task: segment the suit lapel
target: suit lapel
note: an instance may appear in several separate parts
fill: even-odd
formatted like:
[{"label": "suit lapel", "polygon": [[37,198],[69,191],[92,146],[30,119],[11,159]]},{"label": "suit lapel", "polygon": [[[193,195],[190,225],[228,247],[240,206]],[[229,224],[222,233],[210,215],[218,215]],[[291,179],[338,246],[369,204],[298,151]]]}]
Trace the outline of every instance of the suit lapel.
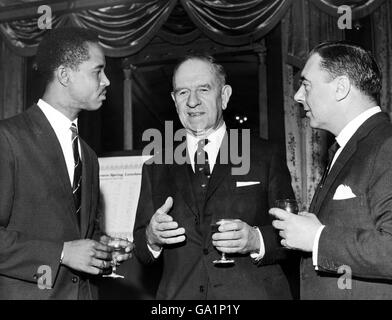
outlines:
[{"label": "suit lapel", "polygon": [[309,211],[313,212],[318,215],[323,204],[329,199],[332,194],[333,190],[331,189],[335,182],[339,177],[341,170],[347,165],[349,161],[355,153],[357,149],[358,142],[365,138],[373,129],[383,122],[388,121],[388,119],[386,115],[382,113],[379,113],[369,118],[364,124],[362,124],[356,132],[351,138],[346,145],[336,160],[329,173],[322,188],[319,185],[313,198]]},{"label": "suit lapel", "polygon": [[92,163],[91,156],[87,149],[84,141],[80,138],[80,143],[82,151],[82,166],[83,164],[82,171],[82,188],[81,209],[80,224],[81,234],[82,238],[85,238],[87,234],[91,212],[92,183],[92,168],[90,164]]},{"label": "suit lapel", "polygon": [[[199,219],[199,212],[196,200],[192,188],[192,183],[191,179],[190,174],[193,173],[191,165],[187,162],[188,163],[180,165],[175,163],[173,167],[173,175],[177,190],[181,193],[184,200],[187,205],[193,214]],[[188,154],[187,157],[188,160]]]},{"label": "suit lapel", "polygon": [[67,212],[78,233],[80,232],[79,227],[75,213],[75,207],[72,194],[72,187],[70,183],[68,172],[62,150],[60,144],[54,131],[49,122],[37,105],[35,105],[28,109],[27,113],[32,124],[31,128],[37,139],[37,145],[43,158],[48,163],[47,167],[47,171],[44,177],[48,185],[56,184],[52,189],[54,190],[58,189],[58,184],[60,184],[60,190],[63,194],[61,198],[65,200]]},{"label": "suit lapel", "polygon": [[[229,136],[226,132],[221,144],[216,160],[212,174],[208,186],[206,198],[206,203],[210,199],[217,189],[220,186],[224,179],[230,175],[230,171],[232,167],[229,156],[230,154],[229,146],[230,146]],[[221,152],[227,152],[227,155],[224,155],[223,159],[227,160],[226,163],[221,163]]]}]

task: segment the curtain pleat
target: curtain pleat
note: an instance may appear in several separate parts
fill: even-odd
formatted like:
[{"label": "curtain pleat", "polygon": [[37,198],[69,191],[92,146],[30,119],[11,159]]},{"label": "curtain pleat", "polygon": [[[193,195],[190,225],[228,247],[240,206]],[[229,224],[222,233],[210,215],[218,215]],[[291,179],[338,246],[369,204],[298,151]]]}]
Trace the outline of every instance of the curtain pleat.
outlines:
[{"label": "curtain pleat", "polygon": [[[188,43],[199,37],[201,32],[214,41],[229,46],[235,46],[249,44],[261,38],[271,30],[281,19],[294,0],[247,0],[243,1],[227,0],[147,0],[143,2],[134,3],[130,0],[130,4],[71,13],[53,17],[52,27],[56,28],[64,25],[76,25],[97,31],[107,56],[120,57],[135,54],[148,44],[153,37],[157,35],[171,43],[178,44]],[[43,35],[44,30],[38,28],[38,18],[0,24],[0,32],[17,54],[25,56],[35,55],[36,48]],[[189,17],[193,25],[176,25],[175,17],[169,20],[170,13],[181,2],[183,10]]]}]

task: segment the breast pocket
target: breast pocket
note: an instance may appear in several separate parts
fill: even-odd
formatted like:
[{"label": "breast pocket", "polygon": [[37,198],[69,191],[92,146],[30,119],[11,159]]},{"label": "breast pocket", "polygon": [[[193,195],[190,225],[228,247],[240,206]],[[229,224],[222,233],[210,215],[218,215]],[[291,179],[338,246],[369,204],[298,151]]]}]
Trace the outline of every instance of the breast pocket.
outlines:
[{"label": "breast pocket", "polygon": [[262,187],[261,183],[257,184],[250,185],[244,186],[237,186],[237,184],[235,183],[232,189],[235,194],[243,194],[254,193],[258,193],[262,191]]}]

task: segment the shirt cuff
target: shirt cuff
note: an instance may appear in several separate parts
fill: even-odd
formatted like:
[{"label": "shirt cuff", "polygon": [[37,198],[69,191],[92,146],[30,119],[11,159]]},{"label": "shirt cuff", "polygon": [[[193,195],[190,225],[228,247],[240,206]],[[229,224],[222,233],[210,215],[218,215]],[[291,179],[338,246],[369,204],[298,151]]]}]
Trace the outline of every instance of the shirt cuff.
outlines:
[{"label": "shirt cuff", "polygon": [[149,244],[147,242],[147,246],[149,250],[155,259],[159,258],[160,255],[162,251],[162,247],[159,251],[157,251],[151,248]]},{"label": "shirt cuff", "polygon": [[313,245],[312,256],[313,265],[315,268],[315,270],[318,270],[318,249],[319,241],[321,234],[322,231],[325,227],[325,225],[321,225],[317,231],[314,241]]},{"label": "shirt cuff", "polygon": [[259,240],[260,248],[258,253],[256,252],[250,254],[251,258],[255,259],[255,261],[259,261],[260,260],[264,257],[265,253],[265,247],[263,238],[261,232],[258,227],[254,227],[254,229],[256,229],[259,235]]}]

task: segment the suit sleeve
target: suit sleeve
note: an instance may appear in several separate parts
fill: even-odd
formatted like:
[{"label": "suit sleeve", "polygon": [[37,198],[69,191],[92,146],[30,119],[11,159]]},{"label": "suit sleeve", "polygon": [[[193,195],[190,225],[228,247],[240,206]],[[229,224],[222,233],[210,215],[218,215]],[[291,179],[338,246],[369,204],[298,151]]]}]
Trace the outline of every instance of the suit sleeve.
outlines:
[{"label": "suit sleeve", "polygon": [[147,245],[146,230],[152,217],[155,212],[153,204],[152,193],[152,166],[144,164],[142,171],[142,178],[140,194],[137,209],[133,234],[134,235],[135,247],[134,251],[137,258],[144,264],[151,264],[158,260],[154,258],[152,254],[148,249]]},{"label": "suit sleeve", "polygon": [[[273,146],[270,160],[268,190],[268,207],[270,208],[274,206],[275,200],[280,199],[295,198],[291,184],[291,177],[286,163],[286,159],[283,153],[278,150],[277,146]],[[279,261],[288,259],[289,253],[281,246],[280,241],[281,240],[277,231],[272,226],[272,218],[270,217],[271,224],[259,227],[262,234],[265,247],[265,255],[260,261],[261,265],[278,263]]]},{"label": "suit sleeve", "polygon": [[381,146],[376,154],[369,179],[368,191],[365,197],[364,204],[366,207],[366,214],[372,219],[374,227],[361,229],[355,226],[355,222],[350,226],[331,225],[327,224],[321,234],[319,245],[318,263],[319,269],[336,273],[342,266],[346,266],[350,267],[353,276],[376,279],[392,279],[392,137]]},{"label": "suit sleeve", "polygon": [[60,266],[60,257],[63,245],[62,243],[33,239],[22,233],[12,229],[12,218],[13,207],[17,205],[14,201],[16,184],[17,164],[12,148],[12,145],[2,130],[0,132],[0,274],[18,279],[32,282],[36,282],[40,275],[38,266],[49,266],[52,272],[53,286]]}]

